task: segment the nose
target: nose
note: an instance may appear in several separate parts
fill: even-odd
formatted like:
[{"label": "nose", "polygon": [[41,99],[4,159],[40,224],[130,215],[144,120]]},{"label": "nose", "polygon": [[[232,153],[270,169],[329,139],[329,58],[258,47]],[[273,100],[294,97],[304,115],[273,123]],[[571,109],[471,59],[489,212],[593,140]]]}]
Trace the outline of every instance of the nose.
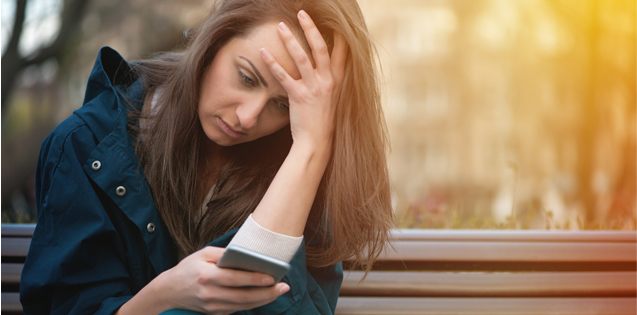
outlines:
[{"label": "nose", "polygon": [[247,100],[237,107],[236,114],[242,129],[247,130],[251,129],[256,127],[261,113],[267,102],[267,98],[261,97],[255,97]]}]

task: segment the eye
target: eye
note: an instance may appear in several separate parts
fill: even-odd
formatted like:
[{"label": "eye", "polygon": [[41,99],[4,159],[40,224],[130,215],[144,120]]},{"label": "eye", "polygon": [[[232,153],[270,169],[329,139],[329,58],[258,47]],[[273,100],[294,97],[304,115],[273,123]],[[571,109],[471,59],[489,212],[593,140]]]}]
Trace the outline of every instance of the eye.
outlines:
[{"label": "eye", "polygon": [[238,70],[238,73],[243,84],[245,84],[251,86],[256,86],[255,81],[250,78],[250,77],[246,75],[240,70]]},{"label": "eye", "polygon": [[289,106],[285,103],[280,101],[274,100],[273,101],[277,106],[278,104],[279,109],[284,110],[282,111],[287,111],[289,110]]}]

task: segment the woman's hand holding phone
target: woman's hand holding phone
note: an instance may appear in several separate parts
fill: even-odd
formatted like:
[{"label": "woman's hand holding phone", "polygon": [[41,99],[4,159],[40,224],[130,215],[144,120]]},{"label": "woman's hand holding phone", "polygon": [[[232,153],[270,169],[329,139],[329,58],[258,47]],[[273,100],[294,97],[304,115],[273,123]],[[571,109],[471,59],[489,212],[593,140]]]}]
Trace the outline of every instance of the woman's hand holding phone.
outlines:
[{"label": "woman's hand holding phone", "polygon": [[236,311],[250,309],[270,303],[280,295],[288,291],[290,287],[284,283],[280,283],[273,286],[274,282],[272,276],[259,273],[221,268],[217,267],[216,264],[226,250],[222,248],[208,246],[183,259],[178,265],[169,271],[171,273],[168,284],[172,287],[174,296],[181,295],[175,308],[189,309],[212,314],[229,314]]},{"label": "woman's hand holding phone", "polygon": [[131,299],[138,299],[139,303],[127,303],[121,307],[117,314],[156,314],[165,310],[176,309],[190,310],[207,314],[230,314],[237,311],[255,308],[269,303],[289,290],[289,286],[285,283],[274,284],[272,276],[260,273],[216,267],[217,262],[225,252],[224,248],[208,246],[185,258],[176,266],[162,273]]}]

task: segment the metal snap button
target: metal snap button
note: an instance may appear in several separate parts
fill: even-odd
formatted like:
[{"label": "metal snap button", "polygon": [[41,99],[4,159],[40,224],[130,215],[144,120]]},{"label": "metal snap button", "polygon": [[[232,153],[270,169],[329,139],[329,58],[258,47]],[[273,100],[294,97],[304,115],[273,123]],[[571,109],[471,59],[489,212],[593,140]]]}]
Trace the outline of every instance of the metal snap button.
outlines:
[{"label": "metal snap button", "polygon": [[152,223],[148,223],[147,227],[147,231],[152,234],[153,233],[155,232],[155,225]]},{"label": "metal snap button", "polygon": [[101,162],[99,160],[95,160],[92,164],[91,166],[94,171],[96,171],[100,169],[101,167]]},{"label": "metal snap button", "polygon": [[125,195],[126,193],[126,188],[123,186],[118,186],[116,189],[116,194],[121,197]]}]

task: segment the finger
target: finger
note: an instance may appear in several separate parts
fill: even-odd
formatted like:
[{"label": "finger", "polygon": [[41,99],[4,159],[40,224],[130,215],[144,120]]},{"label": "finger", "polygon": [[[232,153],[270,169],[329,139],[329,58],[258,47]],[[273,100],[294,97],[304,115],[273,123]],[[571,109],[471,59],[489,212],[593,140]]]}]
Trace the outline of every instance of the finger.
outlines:
[{"label": "finger", "polygon": [[290,55],[298,68],[302,78],[307,81],[311,81],[314,80],[314,69],[308,56],[305,50],[301,46],[294,35],[285,24],[286,23],[281,22],[278,27],[280,36],[286,47]]},{"label": "finger", "polygon": [[332,51],[331,60],[331,71],[334,78],[338,85],[343,82],[344,73],[347,60],[348,45],[345,39],[341,33],[334,31],[334,46]]},{"label": "finger", "polygon": [[236,288],[225,288],[219,292],[218,300],[230,303],[258,303],[270,301],[275,299],[289,290],[289,285],[285,283],[280,283],[275,286],[266,288],[258,287]]},{"label": "finger", "polygon": [[317,71],[326,72],[329,68],[330,62],[330,58],[327,45],[324,40],[320,32],[308,14],[302,9],[298,14],[298,18],[312,51],[312,55],[316,64]]},{"label": "finger", "polygon": [[[236,311],[253,309],[260,306],[267,304],[275,300],[279,296],[283,294],[289,290],[289,286],[286,284],[280,284],[282,288],[284,285],[286,289],[282,291],[281,288],[272,288],[262,296],[259,296],[260,292],[255,292],[248,289],[244,289],[244,292],[236,292],[238,293],[227,292],[226,299],[225,301],[217,301],[213,302],[216,309],[229,310]],[[246,293],[245,290],[249,290]]]},{"label": "finger", "polygon": [[228,314],[233,314],[238,311],[251,310],[269,303],[275,300],[274,300],[256,303],[240,304],[235,303],[219,302],[215,302],[211,303],[208,307],[201,310],[196,310],[205,314],[223,315]]},{"label": "finger", "polygon": [[274,284],[274,280],[272,276],[261,273],[238,270],[223,268],[216,268],[212,273],[210,280],[214,284],[226,287],[239,287],[256,286],[254,287],[270,286]]},{"label": "finger", "polygon": [[274,77],[283,87],[287,91],[292,91],[295,83],[296,83],[294,79],[285,71],[271,54],[264,48],[262,48],[260,53],[261,57],[268,67],[269,70]]}]

